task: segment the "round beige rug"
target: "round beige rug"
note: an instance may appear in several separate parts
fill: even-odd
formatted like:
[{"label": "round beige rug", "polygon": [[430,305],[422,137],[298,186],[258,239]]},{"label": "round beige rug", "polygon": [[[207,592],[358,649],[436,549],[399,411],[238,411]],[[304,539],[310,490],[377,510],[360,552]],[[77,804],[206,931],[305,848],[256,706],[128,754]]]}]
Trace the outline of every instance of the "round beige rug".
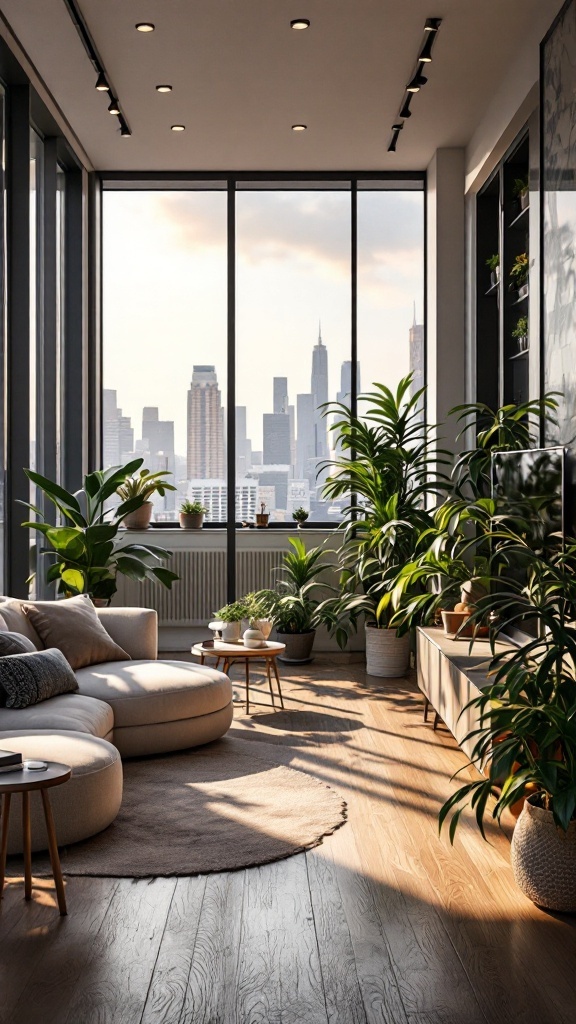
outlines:
[{"label": "round beige rug", "polygon": [[[62,849],[62,869],[68,875],[131,877],[194,875],[243,868],[271,862],[310,848],[343,824],[346,814],[344,801],[328,786],[305,773],[260,759],[255,753],[253,743],[227,737],[212,744],[188,752],[124,762],[124,800],[116,821],[96,837]],[[43,873],[34,862],[34,874]]]}]

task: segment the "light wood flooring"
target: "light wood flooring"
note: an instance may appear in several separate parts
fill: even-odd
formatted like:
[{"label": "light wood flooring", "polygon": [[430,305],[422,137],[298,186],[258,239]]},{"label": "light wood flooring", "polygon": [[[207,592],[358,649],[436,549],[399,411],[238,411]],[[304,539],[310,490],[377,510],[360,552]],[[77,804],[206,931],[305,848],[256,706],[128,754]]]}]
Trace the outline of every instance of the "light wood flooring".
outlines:
[{"label": "light wood flooring", "polygon": [[25,905],[20,887],[11,881],[0,911],[0,1024],[385,1024],[573,1024],[576,1020],[576,918],[540,912],[515,888],[509,865],[509,842],[504,834],[491,830],[491,846],[483,842],[469,819],[462,823],[454,850],[437,833],[437,810],[454,785],[449,776],[467,762],[446,731],[423,724],[421,698],[412,682],[367,680],[361,664],[319,656],[311,666],[283,675],[287,709],[274,715],[259,707],[248,719],[238,706],[233,733],[254,743],[275,743],[279,760],[308,771],[338,790],[348,802],[348,823],[312,851],[260,868],[194,878],[144,880],[72,878],[67,884],[69,917],[59,919],[49,881],[36,882],[33,902]]}]

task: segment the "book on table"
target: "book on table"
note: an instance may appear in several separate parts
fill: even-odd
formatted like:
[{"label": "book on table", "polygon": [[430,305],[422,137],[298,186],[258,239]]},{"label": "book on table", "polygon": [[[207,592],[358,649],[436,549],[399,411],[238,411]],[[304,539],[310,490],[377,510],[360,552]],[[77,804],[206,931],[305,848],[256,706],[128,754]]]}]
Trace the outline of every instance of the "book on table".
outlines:
[{"label": "book on table", "polygon": [[23,769],[22,754],[0,749],[0,773],[21,770]]}]

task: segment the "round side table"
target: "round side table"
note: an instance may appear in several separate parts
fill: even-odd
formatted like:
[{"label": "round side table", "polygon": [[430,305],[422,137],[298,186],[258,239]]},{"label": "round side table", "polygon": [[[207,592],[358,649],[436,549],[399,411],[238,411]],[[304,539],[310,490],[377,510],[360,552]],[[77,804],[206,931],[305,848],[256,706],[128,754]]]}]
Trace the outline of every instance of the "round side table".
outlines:
[{"label": "round side table", "polygon": [[[250,662],[257,659],[264,660],[273,709],[276,709],[275,697],[272,679],[272,672],[274,676],[281,708],[284,709],[284,705],[276,659],[285,649],[285,644],[266,640],[265,646],[257,648],[248,648],[242,643],[226,643],[222,641],[208,640],[192,646],[191,653],[200,659],[201,664],[205,663],[206,658],[216,658],[216,669],[223,662],[222,670],[227,674],[234,661],[245,661],[246,714],[249,714],[250,705],[249,690],[250,681],[249,670]],[[252,701],[253,704],[262,704],[262,702]]]},{"label": "round side table", "polygon": [[67,913],[65,893],[51,805],[48,790],[64,783],[71,777],[71,767],[54,762],[47,762],[48,768],[42,771],[23,770],[0,773],[0,794],[3,798],[2,803],[2,830],[0,844],[0,897],[4,889],[10,808],[12,794],[22,793],[23,852],[25,885],[25,899],[30,901],[32,894],[31,850],[30,793],[39,790],[42,798],[48,841],[48,847],[60,914],[64,917]]}]

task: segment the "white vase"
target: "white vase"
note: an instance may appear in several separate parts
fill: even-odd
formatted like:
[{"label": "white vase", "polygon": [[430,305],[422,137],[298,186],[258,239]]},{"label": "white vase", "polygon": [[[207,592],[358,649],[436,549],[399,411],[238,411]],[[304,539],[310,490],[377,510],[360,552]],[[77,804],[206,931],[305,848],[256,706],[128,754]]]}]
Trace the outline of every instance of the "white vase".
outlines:
[{"label": "white vase", "polygon": [[250,649],[255,648],[260,648],[266,646],[266,641],[261,630],[254,628],[247,628],[243,634],[243,641],[245,646]]},{"label": "white vase", "polygon": [[236,621],[232,622],[223,622],[222,627],[222,640],[226,642],[239,642],[241,635],[241,631],[242,625],[241,621]]},{"label": "white vase", "polygon": [[410,645],[410,633],[398,637],[395,629],[381,628],[372,625],[366,624],[365,628],[366,644],[366,666],[368,675],[387,678],[399,678],[404,675],[409,665]]}]

